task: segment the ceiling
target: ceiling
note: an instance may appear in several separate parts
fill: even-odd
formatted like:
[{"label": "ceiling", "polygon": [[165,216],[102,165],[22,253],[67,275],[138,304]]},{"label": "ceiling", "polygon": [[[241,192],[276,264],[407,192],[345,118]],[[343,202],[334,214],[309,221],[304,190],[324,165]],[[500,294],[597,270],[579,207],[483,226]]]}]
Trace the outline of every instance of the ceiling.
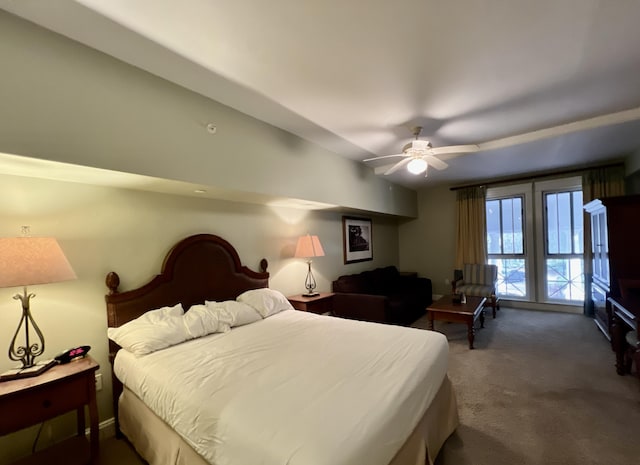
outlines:
[{"label": "ceiling", "polygon": [[[437,146],[481,143],[480,152],[448,159],[449,168],[440,172],[431,168],[426,178],[400,170],[388,177],[390,181],[413,188],[445,183],[459,184],[622,159],[640,148],[640,36],[640,1],[552,0],[517,2],[506,0],[348,0],[269,0],[180,0],[0,0],[1,8],[316,143],[346,157],[360,161],[371,156],[396,154],[412,139],[411,127],[423,126],[422,137]],[[527,138],[506,139],[524,133],[533,133]]]}]

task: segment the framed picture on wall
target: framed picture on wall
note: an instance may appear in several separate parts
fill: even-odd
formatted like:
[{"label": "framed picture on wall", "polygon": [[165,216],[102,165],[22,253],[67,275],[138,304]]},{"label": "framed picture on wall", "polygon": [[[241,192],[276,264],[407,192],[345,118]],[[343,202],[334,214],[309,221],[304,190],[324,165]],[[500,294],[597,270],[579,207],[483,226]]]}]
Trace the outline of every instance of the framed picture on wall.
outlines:
[{"label": "framed picture on wall", "polygon": [[343,238],[344,264],[373,260],[372,225],[371,219],[344,216],[342,219],[343,227]]}]

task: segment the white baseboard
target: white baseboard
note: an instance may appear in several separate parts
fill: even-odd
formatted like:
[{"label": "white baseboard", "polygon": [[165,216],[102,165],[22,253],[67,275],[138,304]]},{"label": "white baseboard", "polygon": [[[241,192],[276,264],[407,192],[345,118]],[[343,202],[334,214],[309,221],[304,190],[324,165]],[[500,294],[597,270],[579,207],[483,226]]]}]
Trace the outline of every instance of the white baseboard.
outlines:
[{"label": "white baseboard", "polygon": [[[506,300],[502,298],[500,300],[500,306],[515,309],[523,309],[532,310],[549,311],[569,313],[579,314],[583,314],[583,308],[582,306],[566,304],[559,304],[541,303],[512,300]],[[443,295],[437,294],[433,294],[432,298],[434,302],[443,297]]]},{"label": "white baseboard", "polygon": [[583,306],[563,304],[559,304],[541,303],[521,301],[500,299],[500,306],[515,309],[522,309],[533,310],[548,311],[569,313],[578,314],[583,314]]},{"label": "white baseboard", "polygon": [[[100,441],[102,441],[115,436],[115,419],[116,418],[112,417],[99,423],[99,437]],[[85,435],[88,436],[90,435],[90,430],[88,427],[85,431]]]}]

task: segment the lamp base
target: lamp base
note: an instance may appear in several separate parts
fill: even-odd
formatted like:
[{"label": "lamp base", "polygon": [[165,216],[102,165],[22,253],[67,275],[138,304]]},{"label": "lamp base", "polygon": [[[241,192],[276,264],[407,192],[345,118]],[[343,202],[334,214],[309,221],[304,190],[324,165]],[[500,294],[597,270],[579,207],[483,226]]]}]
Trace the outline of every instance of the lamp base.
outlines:
[{"label": "lamp base", "polygon": [[45,360],[38,362],[34,365],[29,368],[19,367],[12,369],[0,374],[0,381],[6,381],[30,377],[38,376],[57,364],[57,362],[54,358],[53,360]]},{"label": "lamp base", "polygon": [[308,292],[310,293],[305,293],[301,295],[304,297],[313,297],[321,295],[317,292]]}]

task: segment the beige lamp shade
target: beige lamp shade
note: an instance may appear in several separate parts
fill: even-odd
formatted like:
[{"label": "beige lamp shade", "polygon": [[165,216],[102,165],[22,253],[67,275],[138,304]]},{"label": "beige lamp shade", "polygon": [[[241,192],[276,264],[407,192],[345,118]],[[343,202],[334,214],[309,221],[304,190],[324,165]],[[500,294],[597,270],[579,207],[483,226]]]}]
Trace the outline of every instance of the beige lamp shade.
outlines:
[{"label": "beige lamp shade", "polygon": [[0,287],[3,288],[51,283],[76,279],[76,275],[55,238],[41,237],[16,237],[14,238],[0,238]]},{"label": "beige lamp shade", "polygon": [[307,258],[324,256],[325,254],[322,246],[319,239],[317,235],[309,235],[307,234],[298,238],[296,249],[294,257],[299,258]]},{"label": "beige lamp shade", "polygon": [[320,295],[315,290],[316,286],[316,282],[311,269],[311,258],[325,256],[324,251],[319,239],[318,236],[307,234],[298,238],[296,249],[294,257],[299,258],[307,258],[308,268],[308,272],[305,281],[305,287],[308,291],[302,296],[310,297]]}]

